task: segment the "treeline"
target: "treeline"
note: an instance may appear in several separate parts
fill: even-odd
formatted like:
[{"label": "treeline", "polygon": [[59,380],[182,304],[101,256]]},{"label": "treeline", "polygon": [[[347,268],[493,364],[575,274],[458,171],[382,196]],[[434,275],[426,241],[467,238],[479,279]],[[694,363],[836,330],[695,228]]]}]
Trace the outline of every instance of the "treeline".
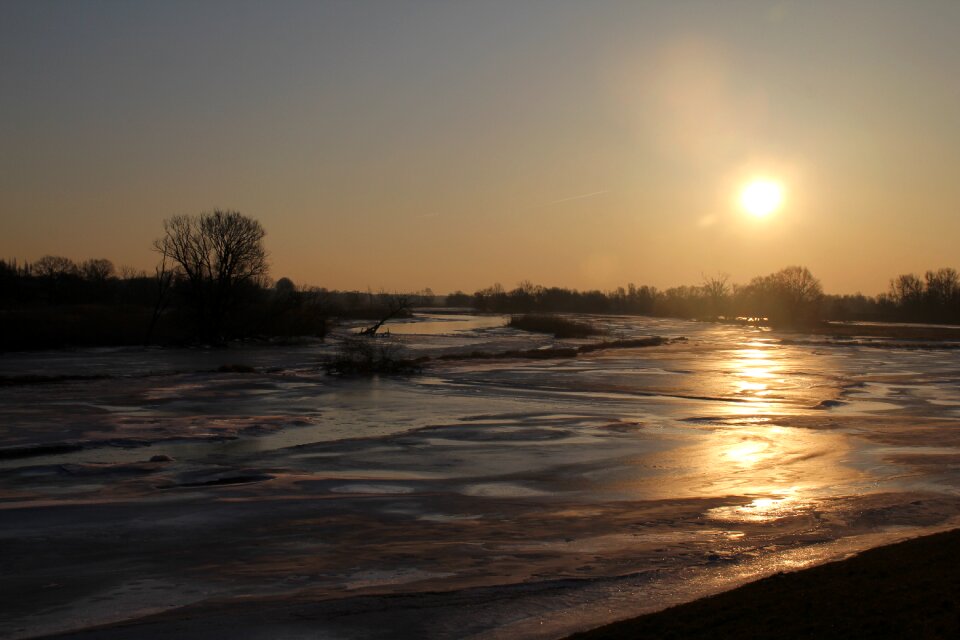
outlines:
[{"label": "treeline", "polygon": [[376,318],[371,335],[388,319],[409,314],[409,307],[419,301],[416,297],[298,288],[286,277],[273,284],[269,278],[268,254],[264,245],[265,230],[258,221],[233,211],[219,209],[197,215],[177,215],[163,221],[163,234],[152,243],[159,260],[152,274],[127,268],[116,271],[112,262],[101,258],[76,263],[66,257],[47,255],[32,263],[0,260],[0,351],[71,346],[158,344],[219,344],[238,339],[324,337],[332,321],[340,317]]},{"label": "treeline", "polygon": [[[386,318],[403,317],[412,307],[442,305],[509,314],[558,312],[644,315],[771,324],[775,326],[805,326],[825,320],[891,321],[960,324],[960,274],[951,268],[897,276],[890,281],[889,291],[878,296],[824,294],[819,280],[805,267],[793,266],[737,285],[724,275],[705,278],[700,284],[666,289],[631,284],[611,291],[580,291],[523,282],[510,291],[497,284],[470,294],[459,291],[444,297],[427,290],[405,295],[298,287],[289,278],[269,281],[261,242],[263,233],[256,223],[231,211],[172,221],[179,224],[156,243],[162,259],[152,274],[124,267],[117,270],[109,259],[99,258],[76,262],[61,256],[45,256],[32,263],[0,259],[0,350],[106,345],[219,343],[237,339],[282,339],[312,336],[323,338],[337,319],[371,319],[377,329]],[[238,266],[233,260],[242,244],[232,230],[238,225],[246,232],[249,258]],[[210,247],[216,237],[233,238],[231,250],[218,257]],[[191,234],[198,250],[189,251]],[[198,226],[207,222],[216,223],[208,229]]]},{"label": "treeline", "polygon": [[0,350],[11,350],[79,346],[143,344],[156,297],[156,283],[144,272],[123,267],[118,274],[112,262],[106,259],[93,259],[78,263],[61,256],[45,256],[32,263],[0,260]]},{"label": "treeline", "polygon": [[708,277],[699,285],[674,287],[662,290],[649,286],[629,285],[605,292],[600,290],[580,291],[556,287],[548,288],[525,281],[509,291],[497,284],[470,295],[459,291],[447,297],[447,304],[454,306],[469,306],[479,311],[506,313],[548,313],[553,312],[631,314],[684,318],[768,323],[779,326],[801,326],[826,320],[851,321],[891,321],[960,324],[960,275],[951,267],[928,272],[922,277],[912,274],[900,275],[890,281],[889,292],[877,296],[824,294],[819,280],[805,267],[791,266],[771,274],[754,278],[745,284],[731,283],[726,275]]},{"label": "treeline", "polygon": [[891,280],[888,293],[880,297],[878,303],[891,309],[893,318],[904,321],[917,321],[955,324],[960,322],[960,275],[954,268],[942,268],[935,271],[927,271],[922,278],[915,274],[903,274]]},{"label": "treeline", "polygon": [[118,273],[111,261],[105,258],[91,259],[78,263],[66,257],[47,255],[32,263],[0,260],[0,308],[8,309],[15,306],[34,305],[117,303],[150,301],[154,295],[151,280],[145,272],[123,267]]},{"label": "treeline", "polygon": [[784,324],[795,324],[813,321],[819,318],[824,297],[819,281],[804,267],[789,267],[771,275],[755,278],[746,285],[732,285],[725,275],[708,278],[700,285],[676,287],[662,290],[649,286],[637,286],[633,284],[606,292],[595,290],[584,292],[562,288],[548,288],[524,282],[509,292],[498,284],[478,291],[470,298],[459,292],[448,297],[448,303],[468,303],[477,310],[507,313],[538,313],[561,312],[635,314],[669,317],[712,319],[756,318]]},{"label": "treeline", "polygon": [[401,301],[405,308],[394,316],[409,314],[408,307],[433,304],[436,298],[430,290],[404,296],[383,292],[340,291],[297,286],[287,277],[272,283],[264,278],[235,285],[214,337],[199,315],[194,292],[179,273],[158,268],[153,274],[127,267],[116,269],[111,261],[103,258],[76,262],[62,256],[46,256],[32,263],[0,259],[0,351],[83,346],[174,345],[242,339],[323,337],[339,319],[378,319],[393,311]]}]

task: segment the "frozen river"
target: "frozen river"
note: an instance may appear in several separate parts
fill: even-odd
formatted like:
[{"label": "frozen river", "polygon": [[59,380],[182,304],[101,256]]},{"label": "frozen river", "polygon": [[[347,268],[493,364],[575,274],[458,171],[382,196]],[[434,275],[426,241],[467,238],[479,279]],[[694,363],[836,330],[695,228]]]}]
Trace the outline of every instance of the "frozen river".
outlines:
[{"label": "frozen river", "polygon": [[[900,538],[957,525],[960,514],[960,351],[936,348],[904,349],[869,341],[833,341],[740,327],[643,318],[593,317],[611,339],[662,336],[674,340],[659,346],[594,351],[571,359],[434,359],[416,376],[341,380],[324,374],[318,363],[336,349],[336,335],[327,344],[199,350],[92,350],[0,355],[0,376],[67,376],[60,380],[0,388],[0,637],[24,638],[139,618],[138,625],[105,628],[98,637],[189,637],[392,638],[551,638],[716,591],[771,572],[803,567]],[[501,316],[421,316],[392,326],[390,338],[416,357],[583,344],[507,329]],[[243,365],[247,373],[216,372],[223,365]]]}]

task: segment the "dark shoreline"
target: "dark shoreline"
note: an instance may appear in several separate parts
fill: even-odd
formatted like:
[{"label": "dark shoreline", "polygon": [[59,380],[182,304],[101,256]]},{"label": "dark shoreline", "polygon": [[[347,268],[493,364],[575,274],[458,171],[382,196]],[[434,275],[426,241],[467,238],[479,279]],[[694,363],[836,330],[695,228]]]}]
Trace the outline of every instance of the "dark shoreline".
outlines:
[{"label": "dark shoreline", "polygon": [[791,573],[780,573],[723,593],[570,636],[569,640],[677,639],[733,638],[960,638],[960,528],[868,550],[850,558]]}]

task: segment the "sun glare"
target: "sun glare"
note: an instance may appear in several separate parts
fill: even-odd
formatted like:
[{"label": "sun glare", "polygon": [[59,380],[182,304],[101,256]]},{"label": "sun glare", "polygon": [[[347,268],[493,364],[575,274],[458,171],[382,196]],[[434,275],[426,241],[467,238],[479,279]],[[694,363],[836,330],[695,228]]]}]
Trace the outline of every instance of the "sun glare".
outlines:
[{"label": "sun glare", "polygon": [[783,187],[779,182],[766,179],[755,179],[748,183],[742,190],[740,194],[740,203],[745,211],[759,218],[765,217],[779,209],[783,202]]}]

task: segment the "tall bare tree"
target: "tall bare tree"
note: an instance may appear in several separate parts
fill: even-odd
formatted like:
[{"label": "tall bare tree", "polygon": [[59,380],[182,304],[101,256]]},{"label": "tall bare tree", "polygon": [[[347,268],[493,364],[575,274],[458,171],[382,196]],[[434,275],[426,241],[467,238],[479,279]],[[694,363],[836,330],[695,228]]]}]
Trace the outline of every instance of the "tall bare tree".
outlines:
[{"label": "tall bare tree", "polygon": [[218,210],[193,216],[179,215],[164,221],[164,236],[154,241],[154,250],[177,266],[177,280],[183,283],[188,299],[197,315],[201,337],[206,340],[218,341],[223,339],[224,321],[228,313],[235,310],[241,292],[246,286],[258,284],[268,273],[267,253],[262,242],[266,234],[260,223],[235,211]]},{"label": "tall bare tree", "polygon": [[109,260],[104,258],[87,260],[80,264],[78,268],[83,278],[89,282],[101,284],[114,275],[115,271],[113,263]]},{"label": "tall bare tree", "polygon": [[941,268],[936,271],[927,271],[925,275],[926,287],[927,296],[931,305],[936,308],[946,308],[953,302],[960,292],[960,275],[954,268]]},{"label": "tall bare tree", "polygon": [[33,264],[33,272],[44,280],[44,288],[51,302],[58,304],[68,301],[76,292],[76,286],[79,272],[77,266],[71,259],[62,256],[44,255]]},{"label": "tall bare tree", "polygon": [[725,313],[731,290],[729,283],[729,275],[721,272],[714,276],[710,276],[702,275],[703,283],[701,286],[704,296],[708,302],[710,314],[714,316]]},{"label": "tall bare tree", "polygon": [[890,296],[897,304],[903,306],[914,307],[921,302],[924,294],[924,283],[919,277],[914,274],[901,274],[890,281]]},{"label": "tall bare tree", "polygon": [[822,285],[806,267],[790,266],[770,275],[753,278],[748,285],[735,288],[736,303],[741,312],[756,317],[765,316],[777,324],[802,324],[815,321],[819,318],[820,303],[823,297]]},{"label": "tall bare tree", "polygon": [[73,261],[66,257],[50,255],[45,255],[36,261],[33,265],[33,272],[40,277],[52,279],[61,279],[65,277],[77,274],[77,266]]}]

